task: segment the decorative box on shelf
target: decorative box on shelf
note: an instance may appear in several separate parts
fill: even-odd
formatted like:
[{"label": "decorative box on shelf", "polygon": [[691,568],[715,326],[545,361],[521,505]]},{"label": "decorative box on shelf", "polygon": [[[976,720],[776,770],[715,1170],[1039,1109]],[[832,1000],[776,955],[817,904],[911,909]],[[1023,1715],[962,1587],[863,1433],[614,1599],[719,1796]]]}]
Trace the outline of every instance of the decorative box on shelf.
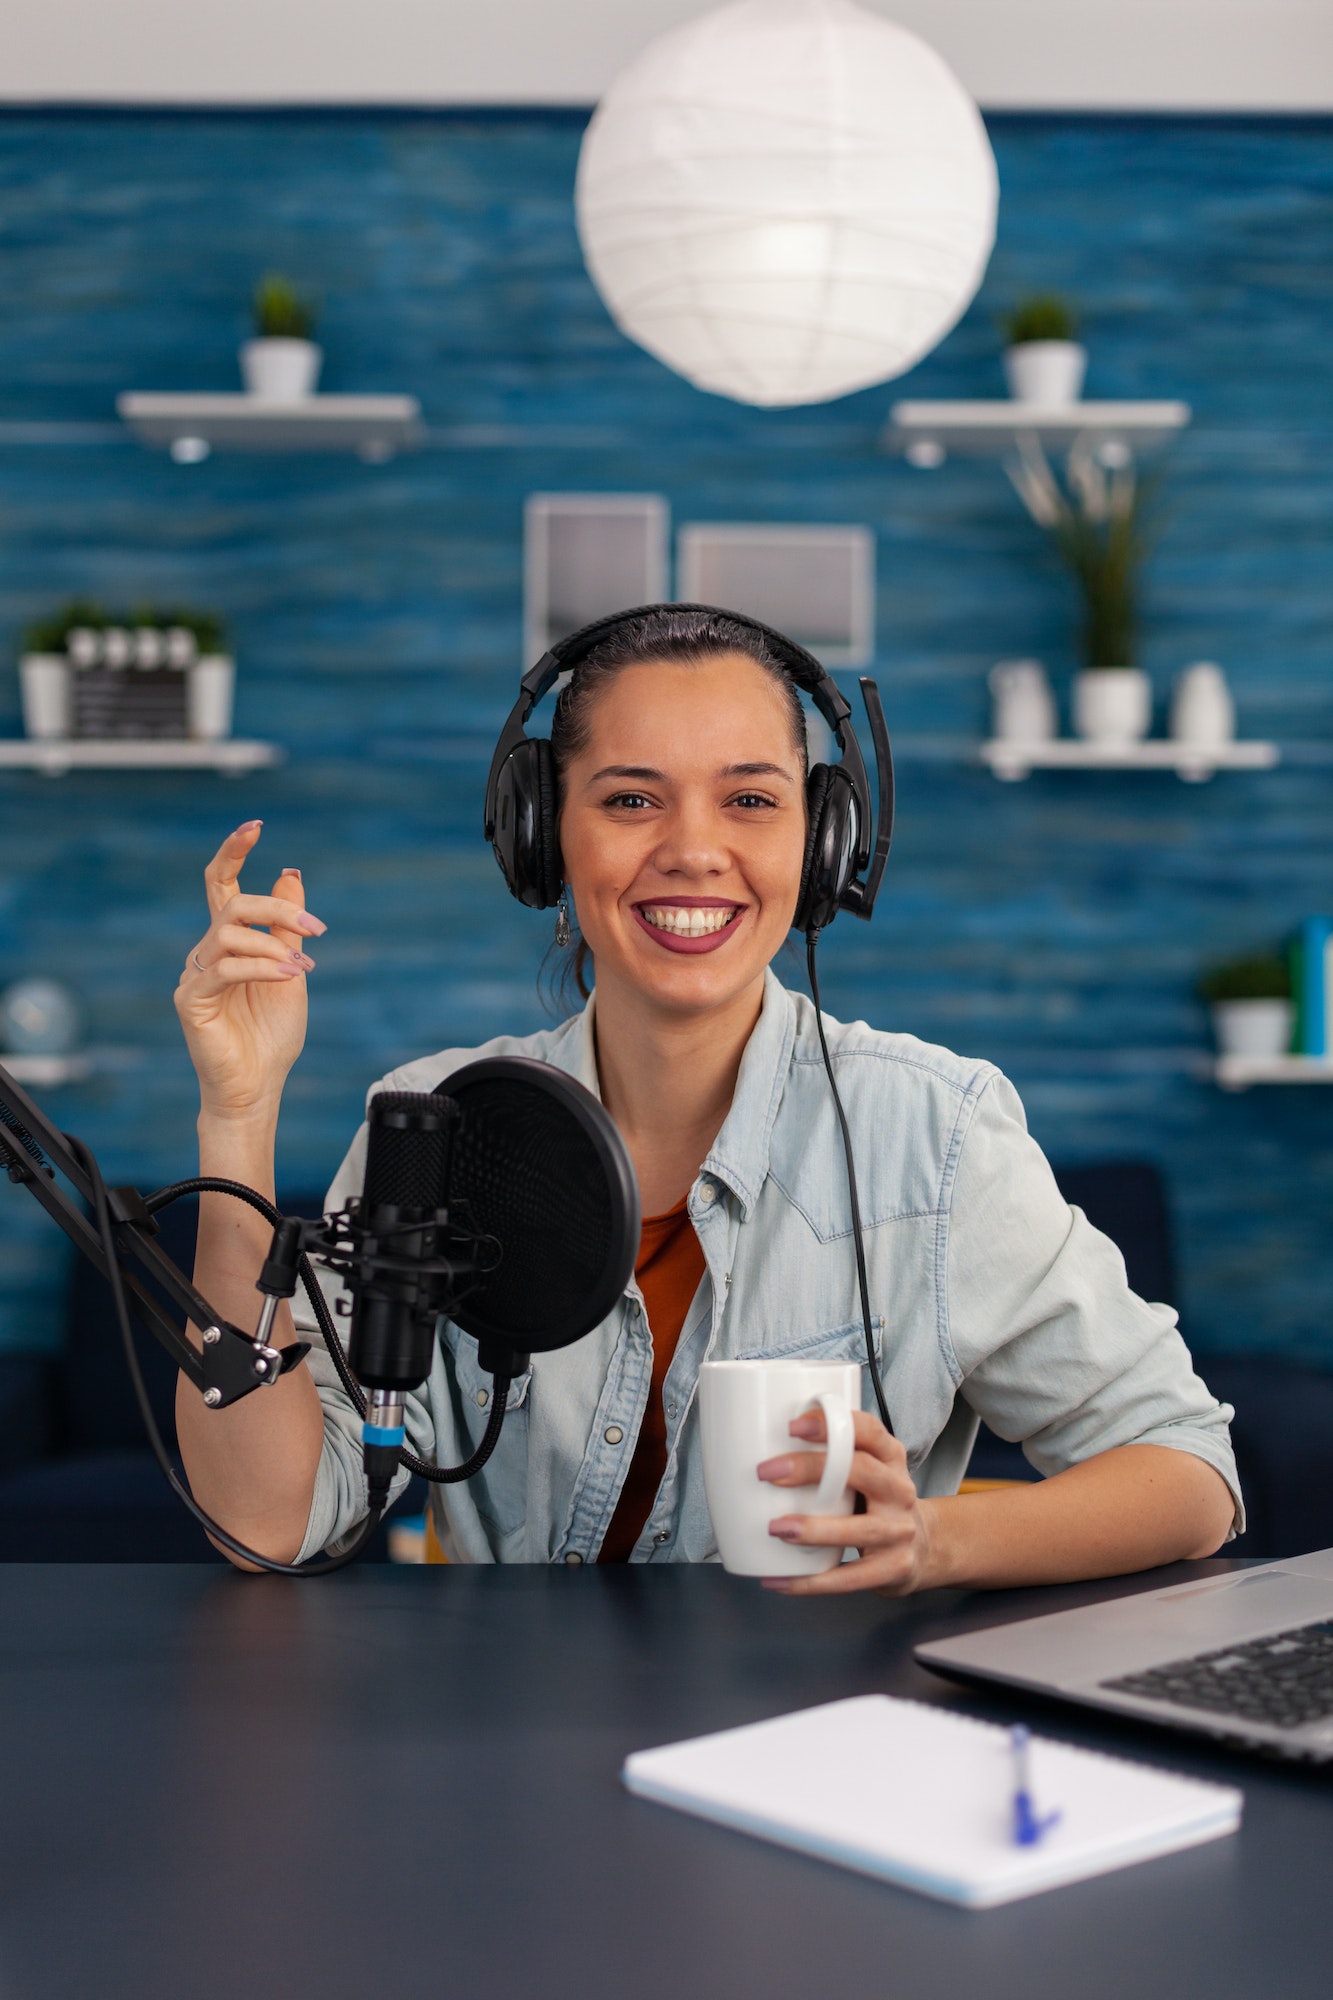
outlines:
[{"label": "decorative box on shelf", "polygon": [[179,664],[166,658],[150,667],[100,658],[82,665],[69,653],[27,654],[19,661],[24,725],[29,740],[180,740],[215,741],[230,736],[235,674],[234,660],[224,655],[197,655]]}]

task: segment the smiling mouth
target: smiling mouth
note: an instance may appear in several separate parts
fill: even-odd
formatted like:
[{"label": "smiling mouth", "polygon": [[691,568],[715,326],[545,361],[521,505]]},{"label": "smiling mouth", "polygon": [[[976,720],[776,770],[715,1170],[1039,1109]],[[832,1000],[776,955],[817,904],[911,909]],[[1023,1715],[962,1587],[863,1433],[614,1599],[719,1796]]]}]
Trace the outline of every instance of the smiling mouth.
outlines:
[{"label": "smiling mouth", "polygon": [[665,905],[640,904],[635,906],[645,923],[653,929],[684,939],[697,939],[713,936],[729,928],[741,914],[741,906],[702,908],[669,904]]}]

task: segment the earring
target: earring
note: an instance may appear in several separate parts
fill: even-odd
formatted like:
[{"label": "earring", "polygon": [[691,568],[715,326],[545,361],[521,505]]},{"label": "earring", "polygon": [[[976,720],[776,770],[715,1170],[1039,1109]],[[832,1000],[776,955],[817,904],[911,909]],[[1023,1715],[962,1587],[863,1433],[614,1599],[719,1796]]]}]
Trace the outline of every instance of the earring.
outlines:
[{"label": "earring", "polygon": [[563,895],[559,903],[555,925],[554,938],[555,945],[561,949],[567,948],[571,940],[571,927],[567,901]]}]

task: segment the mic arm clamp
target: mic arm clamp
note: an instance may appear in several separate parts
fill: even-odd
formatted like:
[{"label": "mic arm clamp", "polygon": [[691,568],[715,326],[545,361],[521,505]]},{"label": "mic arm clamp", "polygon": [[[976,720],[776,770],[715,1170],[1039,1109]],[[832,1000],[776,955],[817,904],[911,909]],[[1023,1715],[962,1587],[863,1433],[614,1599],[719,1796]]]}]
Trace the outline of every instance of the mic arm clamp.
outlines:
[{"label": "mic arm clamp", "polygon": [[[224,1408],[260,1386],[271,1386],[305,1357],[307,1342],[280,1349],[270,1346],[271,1317],[251,1336],[221,1317],[159,1246],[151,1202],[132,1186],[107,1189],[117,1245],[117,1260],[130,1310],[199,1391],[209,1409]],[[98,1231],[56,1178],[56,1169],[86,1205],[92,1202],[92,1182],[75,1146],[51,1122],[4,1067],[0,1065],[0,1166],[16,1184],[26,1185],[42,1207],[94,1267],[105,1277],[108,1263]],[[202,1346],[196,1350],[157,1293],[202,1331]]]}]

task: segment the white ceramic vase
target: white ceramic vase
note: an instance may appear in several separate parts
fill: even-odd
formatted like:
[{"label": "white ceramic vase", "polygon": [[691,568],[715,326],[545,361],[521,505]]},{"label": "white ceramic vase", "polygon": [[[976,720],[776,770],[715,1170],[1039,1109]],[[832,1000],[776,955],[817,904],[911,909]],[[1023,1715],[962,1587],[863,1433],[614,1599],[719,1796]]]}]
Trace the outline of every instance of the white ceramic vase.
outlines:
[{"label": "white ceramic vase", "polygon": [[245,391],[259,400],[286,403],[302,401],[314,394],[322,363],[322,349],[313,341],[291,338],[264,337],[246,341],[238,352]]},{"label": "white ceramic vase", "polygon": [[1184,670],[1175,682],[1170,713],[1170,734],[1177,742],[1199,748],[1216,748],[1234,740],[1235,726],[1234,704],[1221,667],[1214,662],[1197,662]]},{"label": "white ceramic vase", "polygon": [[20,662],[21,703],[25,734],[30,739],[44,740],[63,739],[69,737],[72,711],[71,673],[69,660],[63,654],[34,654],[24,656]]},{"label": "white ceramic vase", "polygon": [[992,696],[992,735],[995,740],[1013,743],[1036,743],[1050,741],[1056,735],[1058,723],[1055,699],[1042,663],[1034,660],[999,661],[989,672],[988,683]]},{"label": "white ceramic vase", "polygon": [[187,670],[186,695],[188,732],[191,737],[200,740],[222,740],[231,734],[235,675],[234,661],[227,656],[206,655],[197,658]]},{"label": "white ceramic vase", "polygon": [[1290,1049],[1294,1018],[1293,1003],[1283,999],[1247,999],[1212,1003],[1211,1014],[1218,1051],[1222,1054],[1267,1059],[1286,1055]]},{"label": "white ceramic vase", "polygon": [[1081,343],[1064,340],[1039,340],[1020,343],[1007,349],[1003,357],[1004,372],[1010,396],[1013,400],[1048,407],[1062,407],[1079,402],[1087,364],[1087,352]]},{"label": "white ceramic vase", "polygon": [[1152,714],[1151,684],[1143,670],[1127,667],[1085,669],[1074,677],[1072,704],[1073,725],[1078,736],[1087,742],[1105,745],[1126,745],[1140,741],[1148,732]]}]

